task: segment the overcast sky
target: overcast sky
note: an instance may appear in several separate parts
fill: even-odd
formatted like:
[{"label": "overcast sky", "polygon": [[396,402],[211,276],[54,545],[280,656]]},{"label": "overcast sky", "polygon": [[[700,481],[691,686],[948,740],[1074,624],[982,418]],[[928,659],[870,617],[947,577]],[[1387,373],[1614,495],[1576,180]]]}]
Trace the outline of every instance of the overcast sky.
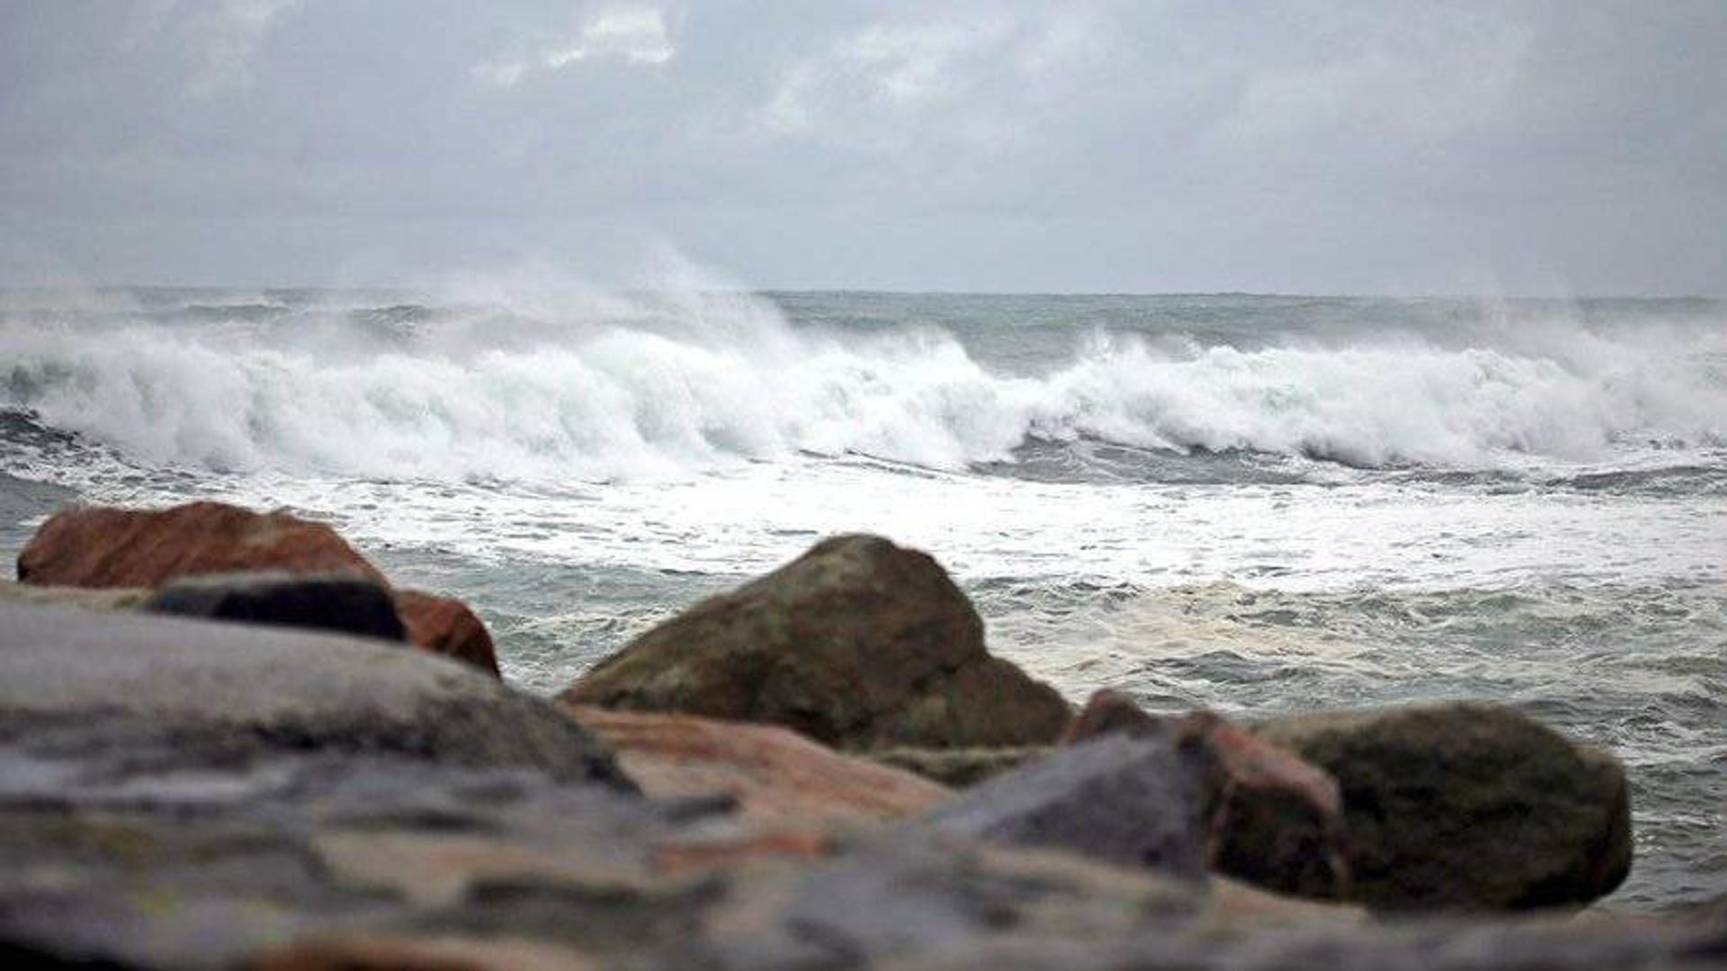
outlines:
[{"label": "overcast sky", "polygon": [[958,290],[1637,294],[1727,294],[1727,1],[1375,2],[846,2],[842,0],[648,0],[608,3],[405,0],[0,0],[0,283],[423,284],[492,272],[596,283],[635,283],[673,252],[747,286]]}]

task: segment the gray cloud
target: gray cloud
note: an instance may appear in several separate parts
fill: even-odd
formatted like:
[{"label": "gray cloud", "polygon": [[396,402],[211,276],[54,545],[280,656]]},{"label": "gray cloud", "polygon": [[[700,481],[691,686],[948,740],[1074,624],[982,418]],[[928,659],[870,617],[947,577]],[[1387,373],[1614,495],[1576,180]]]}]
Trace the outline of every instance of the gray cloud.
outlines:
[{"label": "gray cloud", "polygon": [[0,282],[413,283],[531,265],[598,283],[629,278],[668,244],[749,284],[947,289],[1727,293],[1727,6],[1718,2],[1246,3],[1157,2],[971,3],[721,0],[466,4],[447,0],[162,0],[125,4],[70,0],[0,2]]}]

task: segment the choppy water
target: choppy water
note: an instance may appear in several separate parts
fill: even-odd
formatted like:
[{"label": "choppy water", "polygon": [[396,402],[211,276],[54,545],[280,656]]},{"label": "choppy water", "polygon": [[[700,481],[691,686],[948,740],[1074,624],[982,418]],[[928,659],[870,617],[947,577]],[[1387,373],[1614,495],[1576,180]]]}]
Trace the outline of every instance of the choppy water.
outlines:
[{"label": "choppy water", "polygon": [[657,618],[788,559],[827,532],[871,530],[936,553],[980,605],[993,648],[1080,699],[1099,685],[1127,689],[1152,707],[1254,713],[1459,697],[1502,699],[1619,753],[1633,773],[1639,860],[1616,905],[1646,909],[1727,892],[1727,304],[1704,301],[1470,301],[1223,296],[1075,297],[705,293],[441,295],[348,291],[109,291],[0,293],[0,550],[15,550],[46,511],[71,498],[158,504],[199,496],[289,508],[333,522],[399,579],[464,595],[498,634],[507,677],[534,691],[553,692]]}]

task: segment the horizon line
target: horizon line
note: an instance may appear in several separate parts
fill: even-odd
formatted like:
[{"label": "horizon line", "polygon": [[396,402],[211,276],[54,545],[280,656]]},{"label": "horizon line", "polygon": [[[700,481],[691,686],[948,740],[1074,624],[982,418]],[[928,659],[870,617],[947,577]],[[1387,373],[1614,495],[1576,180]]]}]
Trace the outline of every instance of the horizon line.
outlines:
[{"label": "horizon line", "polygon": [[[570,284],[522,288],[524,292],[553,292],[561,290],[591,290],[614,293],[646,293],[687,292],[724,294],[785,295],[844,294],[913,297],[1106,297],[1139,298],[1225,297],[1275,299],[1493,300],[1532,301],[1584,301],[1645,300],[1727,302],[1727,293],[1606,293],[1572,294],[1538,293],[1340,291],[1218,290],[985,290],[981,289],[771,286],[717,286],[678,288],[641,285],[593,286]],[[0,292],[37,291],[146,291],[155,290],[292,292],[297,291],[348,292],[379,291],[436,292],[438,285],[397,283],[303,284],[111,283],[0,283]]]}]

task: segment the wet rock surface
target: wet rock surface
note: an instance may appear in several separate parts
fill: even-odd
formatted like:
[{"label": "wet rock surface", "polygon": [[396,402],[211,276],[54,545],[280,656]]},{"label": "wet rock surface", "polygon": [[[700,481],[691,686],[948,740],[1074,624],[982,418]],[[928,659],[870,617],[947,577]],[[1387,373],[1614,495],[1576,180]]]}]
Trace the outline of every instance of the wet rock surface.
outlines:
[{"label": "wet rock surface", "polygon": [[835,747],[859,749],[905,745],[939,747],[1037,744],[1054,740],[1069,719],[1067,705],[1054,690],[985,651],[981,618],[941,567],[926,554],[901,548],[879,537],[852,535],[825,540],[794,561],[727,594],[708,599],[646,633],[598,665],[563,695],[570,703],[615,708],[681,712],[719,718],[780,724]]},{"label": "wet rock surface", "polygon": [[1587,903],[1613,890],[1628,872],[1632,852],[1628,791],[1624,771],[1612,755],[1570,741],[1524,715],[1495,704],[1457,703],[1370,711],[1302,716],[1263,723],[1254,730],[1263,738],[1296,752],[1335,776],[1343,795],[1356,900],[1386,909],[1520,909]]}]

